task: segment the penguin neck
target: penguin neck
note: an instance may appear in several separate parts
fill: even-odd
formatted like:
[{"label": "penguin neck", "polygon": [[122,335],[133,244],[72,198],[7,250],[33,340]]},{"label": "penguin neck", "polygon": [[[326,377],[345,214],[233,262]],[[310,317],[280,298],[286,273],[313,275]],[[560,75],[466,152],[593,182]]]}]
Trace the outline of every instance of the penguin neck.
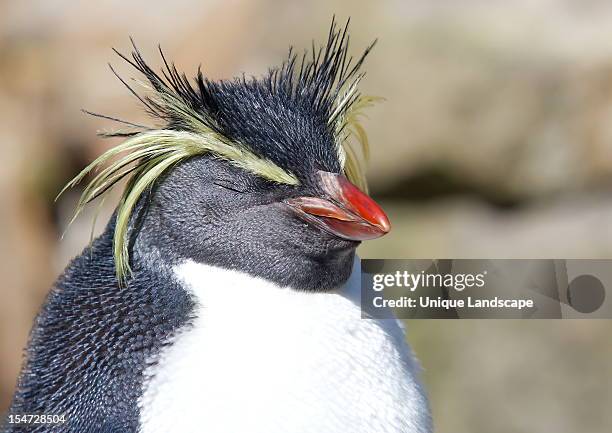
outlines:
[{"label": "penguin neck", "polygon": [[188,291],[194,294],[196,298],[207,299],[215,293],[221,292],[230,296],[233,291],[240,293],[243,289],[256,294],[258,288],[263,290],[267,295],[273,295],[277,292],[287,294],[293,292],[300,296],[322,294],[332,294],[342,296],[356,305],[360,306],[360,259],[355,255],[351,272],[348,280],[344,284],[334,287],[330,287],[318,292],[306,291],[290,286],[282,286],[270,280],[227,268],[196,262],[192,260],[184,260],[171,267],[174,278]]}]

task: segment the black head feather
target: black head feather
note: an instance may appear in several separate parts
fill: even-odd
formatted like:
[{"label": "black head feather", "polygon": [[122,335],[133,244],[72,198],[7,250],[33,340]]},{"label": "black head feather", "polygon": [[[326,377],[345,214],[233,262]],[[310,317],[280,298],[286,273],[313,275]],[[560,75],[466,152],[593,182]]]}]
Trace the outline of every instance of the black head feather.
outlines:
[{"label": "black head feather", "polygon": [[[339,158],[338,143],[343,130],[336,124],[358,99],[360,95],[355,90],[340,107],[338,102],[349,87],[363,76],[359,69],[375,43],[371,44],[356,60],[349,55],[349,20],[341,29],[333,19],[326,43],[317,49],[314,45],[300,56],[290,49],[288,57],[280,66],[271,68],[264,77],[241,77],[230,80],[212,81],[205,77],[200,68],[192,81],[169,62],[160,47],[159,51],[165,67],[158,73],[149,67],[132,39],[133,49],[130,57],[115,50],[117,54],[146,77],[147,86],[157,93],[170,93],[196,113],[207,127],[230,140],[246,144],[254,153],[271,161],[304,179],[315,170],[341,172],[343,163]],[[141,95],[110,67],[112,71],[141,103],[149,114],[165,128],[190,131],[192,127],[180,116],[151,96]],[[124,137],[138,134],[142,129],[105,134]],[[105,116],[101,117],[122,122],[132,128],[140,126]]]}]

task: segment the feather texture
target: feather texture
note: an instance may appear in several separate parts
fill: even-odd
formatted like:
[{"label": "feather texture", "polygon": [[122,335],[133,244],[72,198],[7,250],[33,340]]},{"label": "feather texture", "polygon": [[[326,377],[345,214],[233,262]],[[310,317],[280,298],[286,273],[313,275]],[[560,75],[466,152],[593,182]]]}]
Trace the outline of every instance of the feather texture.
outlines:
[{"label": "feather texture", "polygon": [[[360,121],[360,117],[364,116],[363,110],[384,99],[380,97],[363,95],[358,95],[342,115],[336,122],[338,146],[339,154],[345,174],[350,181],[360,188],[363,192],[368,192],[367,179],[365,173],[365,164],[369,158],[369,143],[367,133]],[[359,155],[353,146],[354,141],[359,145],[360,154]]]}]

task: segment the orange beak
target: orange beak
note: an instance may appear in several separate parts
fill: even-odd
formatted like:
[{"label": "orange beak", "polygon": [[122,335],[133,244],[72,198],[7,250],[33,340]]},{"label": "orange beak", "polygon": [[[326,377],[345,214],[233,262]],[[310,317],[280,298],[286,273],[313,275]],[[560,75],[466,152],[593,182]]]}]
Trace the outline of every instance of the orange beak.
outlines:
[{"label": "orange beak", "polygon": [[300,197],[288,199],[284,201],[297,215],[307,222],[343,239],[358,241],[374,239],[386,235],[390,230],[390,223],[387,216],[376,202],[341,175],[328,172],[321,171],[317,173],[320,178],[320,184],[325,194],[325,198],[315,197]]}]

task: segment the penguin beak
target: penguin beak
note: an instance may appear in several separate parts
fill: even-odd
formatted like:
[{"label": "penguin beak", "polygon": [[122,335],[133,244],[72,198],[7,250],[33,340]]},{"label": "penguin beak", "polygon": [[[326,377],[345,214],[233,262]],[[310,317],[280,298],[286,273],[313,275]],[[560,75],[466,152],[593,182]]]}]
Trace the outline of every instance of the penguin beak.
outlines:
[{"label": "penguin beak", "polygon": [[347,240],[360,241],[378,238],[390,232],[390,223],[387,216],[377,203],[341,175],[322,171],[318,171],[319,183],[325,197],[299,197],[288,199],[284,201],[298,216],[307,222],[334,235]]}]

